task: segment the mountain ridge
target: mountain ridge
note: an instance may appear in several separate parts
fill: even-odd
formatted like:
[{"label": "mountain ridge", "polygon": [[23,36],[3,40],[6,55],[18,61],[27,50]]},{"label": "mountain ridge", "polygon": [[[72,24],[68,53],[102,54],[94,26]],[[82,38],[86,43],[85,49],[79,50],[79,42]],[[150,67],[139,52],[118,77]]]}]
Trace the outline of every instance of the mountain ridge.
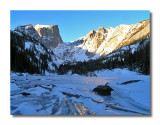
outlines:
[{"label": "mountain ridge", "polygon": [[[103,27],[99,27],[98,30],[99,31],[91,30],[86,36],[82,37],[83,41],[84,41],[82,45],[78,46],[84,49],[86,49],[90,52],[94,52],[99,54],[102,55],[106,55],[119,48],[125,46],[136,43],[136,42],[146,38],[150,36],[150,20],[145,20],[136,24],[128,25],[121,24],[115,28],[110,27],[107,29]],[[74,43],[73,41],[72,44]]]},{"label": "mountain ridge", "polygon": [[[136,52],[140,47],[139,43],[144,44],[148,43],[150,41],[149,36],[150,38],[150,20],[146,20],[138,23],[137,24],[127,25],[122,24],[114,28],[110,27],[108,29],[103,27],[99,27],[97,31],[93,30],[92,30],[86,35],[80,38],[75,41],[66,43],[63,42],[60,35],[58,25],[39,25],[41,24],[34,25],[30,25],[32,24],[17,27],[13,32],[20,36],[21,36],[21,40],[23,43],[24,52],[29,50],[30,51],[34,51],[30,54],[34,53],[38,61],[40,57],[43,53],[47,61],[45,64],[48,62],[48,68],[51,72],[51,69],[55,70],[62,65],[70,63],[71,64],[75,64],[79,62],[83,62],[92,60],[96,60],[102,58],[115,57],[114,53],[118,51],[118,55],[124,51],[129,51],[130,53],[130,48],[133,52],[135,51]],[[47,60],[47,54],[49,54],[49,58]],[[42,55],[40,60],[44,61],[43,60]],[[38,54],[37,52],[38,51],[42,54]],[[147,42],[140,42],[143,40]],[[42,67],[39,64],[38,67]],[[19,49],[22,45],[18,47]],[[29,41],[28,37],[30,37]]]}]

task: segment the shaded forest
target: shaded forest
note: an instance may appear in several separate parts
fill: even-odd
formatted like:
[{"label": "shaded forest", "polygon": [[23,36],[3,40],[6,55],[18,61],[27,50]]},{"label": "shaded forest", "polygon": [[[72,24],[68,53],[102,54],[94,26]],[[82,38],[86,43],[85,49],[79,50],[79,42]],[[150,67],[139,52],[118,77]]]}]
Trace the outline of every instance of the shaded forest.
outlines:
[{"label": "shaded forest", "polygon": [[116,50],[112,56],[107,57],[103,57],[99,59],[95,60],[91,60],[82,62],[78,62],[75,64],[67,63],[69,64],[64,64],[60,65],[58,69],[58,73],[62,75],[63,74],[67,74],[69,70],[70,71],[71,71],[73,75],[75,73],[81,75],[87,75],[87,73],[96,71],[97,70],[107,69],[110,70],[117,68],[122,68],[120,69],[126,68],[130,70],[131,71],[135,71],[141,74],[149,75],[150,73],[150,43],[149,41],[146,45],[142,45],[145,40],[143,40],[140,42],[140,46],[142,47],[138,47],[133,53],[131,48],[122,52],[121,50]]},{"label": "shaded forest", "polygon": [[[122,51],[119,49],[112,53],[112,56],[104,56],[96,60],[92,60],[81,62],[61,64],[59,68],[53,63],[56,72],[60,75],[67,74],[71,70],[72,74],[87,75],[87,73],[96,71],[97,70],[107,69],[110,70],[117,68],[127,68],[131,71],[135,71],[139,73],[147,75],[150,74],[150,42],[149,42],[145,45],[142,43],[146,40],[144,40],[140,42],[141,47],[139,47],[133,52],[132,53],[132,49],[127,49],[129,50]],[[45,74],[45,71],[48,70],[48,61],[52,61],[51,59],[51,55],[47,53],[47,49],[45,54],[43,54],[39,53],[38,59],[36,56],[37,56],[35,52],[36,51],[35,46],[35,44],[38,44],[38,41],[31,37],[24,34],[22,36],[15,33],[11,31],[11,70],[17,72],[26,72],[32,74],[36,73],[39,74]],[[25,49],[25,41],[29,41],[34,43],[34,44],[33,48],[29,49]],[[44,47],[45,48],[42,44],[40,45]]]},{"label": "shaded forest", "polygon": [[45,71],[47,68],[48,67],[47,60],[51,60],[49,56],[46,54],[40,54],[39,58],[37,60],[34,50],[35,50],[35,46],[34,45],[32,49],[25,49],[25,41],[30,41],[34,43],[38,43],[38,41],[33,38],[29,37],[24,34],[21,36],[11,31],[11,70],[17,72],[26,72],[32,74],[36,73],[39,74],[45,74]]}]

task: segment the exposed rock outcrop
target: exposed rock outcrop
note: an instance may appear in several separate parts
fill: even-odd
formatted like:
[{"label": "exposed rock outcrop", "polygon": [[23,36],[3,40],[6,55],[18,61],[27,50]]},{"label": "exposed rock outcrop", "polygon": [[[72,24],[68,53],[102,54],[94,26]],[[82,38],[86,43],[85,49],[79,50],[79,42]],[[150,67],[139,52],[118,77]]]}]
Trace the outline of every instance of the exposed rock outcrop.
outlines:
[{"label": "exposed rock outcrop", "polygon": [[38,24],[38,25],[35,26],[35,28],[41,38],[44,45],[48,48],[53,49],[60,43],[62,43],[62,41],[61,37],[59,33],[59,30],[58,25],[49,25],[43,26]]},{"label": "exposed rock outcrop", "polygon": [[23,92],[19,94],[22,94],[24,96],[29,96],[30,94],[31,93]]},{"label": "exposed rock outcrop", "polygon": [[92,90],[98,93],[98,94],[103,96],[107,96],[111,95],[111,91],[113,91],[113,89],[107,85],[103,86],[104,85],[100,85],[98,86]]},{"label": "exposed rock outcrop", "polygon": [[[136,44],[137,44],[144,39],[148,38],[150,35],[150,20],[145,20],[141,22],[136,24],[130,25],[120,25],[114,28],[110,27],[108,29],[103,27],[99,27],[97,31],[93,30],[90,31],[86,36],[82,37],[75,41],[74,42],[64,43],[63,42],[60,35],[58,25],[30,25],[32,24],[17,27],[15,30],[16,33],[20,33],[23,34],[28,35],[35,39],[39,42],[43,43],[45,49],[53,53],[53,59],[55,64],[62,64],[68,62],[72,62],[74,63],[79,61],[84,62],[82,61],[94,60],[99,58],[102,56],[106,56],[113,53],[122,48],[129,45]],[[39,51],[39,49],[36,50]]]},{"label": "exposed rock outcrop", "polygon": [[120,25],[115,28],[110,27],[107,29],[106,29],[103,27],[99,27],[97,32],[93,30],[91,31],[84,37],[83,38],[84,41],[82,45],[78,46],[81,47],[83,49],[87,50],[90,52],[98,53],[98,54],[102,55],[106,55],[121,47],[133,44],[150,36],[150,20],[145,20],[141,22],[136,24],[130,25]]},{"label": "exposed rock outcrop", "polygon": [[63,43],[63,42],[60,35],[58,25],[39,25],[41,24],[33,25],[29,24],[29,25],[20,26],[15,29],[15,31],[17,31],[25,34],[30,36],[43,43],[46,48],[49,49],[53,50],[59,43]]}]

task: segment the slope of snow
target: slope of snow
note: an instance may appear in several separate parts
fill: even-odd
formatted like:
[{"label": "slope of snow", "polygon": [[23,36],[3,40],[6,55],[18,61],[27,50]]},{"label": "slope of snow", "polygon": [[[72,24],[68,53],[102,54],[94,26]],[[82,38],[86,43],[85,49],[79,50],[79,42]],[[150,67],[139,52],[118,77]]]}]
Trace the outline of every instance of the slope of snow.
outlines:
[{"label": "slope of snow", "polygon": [[96,54],[92,57],[88,57],[88,55],[86,53],[87,51],[83,49],[78,46],[71,46],[67,44],[63,43],[62,44],[58,44],[58,45],[53,51],[53,52],[59,59],[60,60],[56,63],[57,65],[62,64],[68,62],[76,62],[81,61],[81,62],[90,60],[91,59],[95,59],[101,56],[98,55],[100,54]]},{"label": "slope of snow", "polygon": [[32,49],[33,45],[33,42],[25,41],[25,49]]},{"label": "slope of snow", "polygon": [[[145,114],[150,114],[150,78],[149,76],[147,77],[141,78],[142,81],[134,83],[132,83],[125,85],[120,85],[112,84],[108,85],[114,90],[112,93],[112,97],[113,95],[114,99],[118,101],[120,105],[126,106],[126,104],[128,108],[132,110],[137,110],[135,111],[141,112]],[[127,101],[122,101],[122,100],[126,100]]]},{"label": "slope of snow", "polygon": [[97,50],[97,53],[101,53],[99,52],[102,51],[104,49],[105,50],[108,48],[105,49],[105,46],[109,40],[112,36],[115,29],[113,28],[108,28],[110,29],[105,29],[108,31],[107,36],[104,41],[99,47]]},{"label": "slope of snow", "polygon": [[126,69],[120,69],[116,68],[118,69],[108,70],[102,70],[93,72],[98,76],[96,77],[126,77],[130,76],[135,77],[139,76],[136,72],[130,71]]},{"label": "slope of snow", "polygon": [[44,27],[46,28],[50,27],[50,25],[46,25],[36,24],[38,25],[34,25],[34,27],[36,30]]},{"label": "slope of snow", "polygon": [[36,50],[42,54],[45,54],[46,52],[44,48],[44,46],[43,48],[39,42],[38,46],[36,43],[35,46]]},{"label": "slope of snow", "polygon": [[124,38],[126,34],[129,30],[131,27],[130,25],[122,25],[124,24],[117,26],[121,28],[122,26],[123,28],[124,29],[120,31],[123,32],[119,37],[118,35],[118,41],[122,41]]},{"label": "slope of snow", "polygon": [[19,31],[15,31],[13,32],[19,35],[19,36],[23,36],[22,33],[18,32]]}]

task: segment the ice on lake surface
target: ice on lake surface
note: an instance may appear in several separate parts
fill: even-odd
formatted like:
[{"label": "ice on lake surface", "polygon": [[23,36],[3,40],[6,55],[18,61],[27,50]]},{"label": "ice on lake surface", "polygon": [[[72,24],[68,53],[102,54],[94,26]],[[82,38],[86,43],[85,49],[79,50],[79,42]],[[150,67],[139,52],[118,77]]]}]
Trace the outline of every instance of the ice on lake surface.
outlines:
[{"label": "ice on lake surface", "polygon": [[[39,76],[32,75],[26,76],[17,76],[11,75],[11,114],[14,115],[150,115],[150,76],[146,76],[126,77],[94,77],[72,76]],[[99,85],[103,85],[108,82],[108,85],[113,88],[114,91],[112,91],[111,96],[101,96],[94,92],[93,91],[94,88]],[[125,85],[121,85],[116,83],[121,83],[130,80],[141,80],[141,81]]]}]

